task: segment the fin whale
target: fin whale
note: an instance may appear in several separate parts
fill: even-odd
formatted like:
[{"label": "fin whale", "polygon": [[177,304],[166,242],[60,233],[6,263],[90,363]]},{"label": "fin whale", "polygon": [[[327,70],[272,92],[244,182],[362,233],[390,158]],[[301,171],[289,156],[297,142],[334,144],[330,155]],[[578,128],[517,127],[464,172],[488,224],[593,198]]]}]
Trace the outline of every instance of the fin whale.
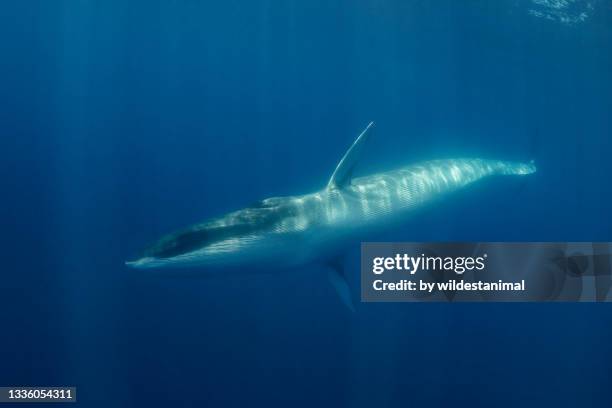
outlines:
[{"label": "fin whale", "polygon": [[141,269],[169,267],[207,267],[212,271],[221,271],[223,266],[234,265],[239,266],[262,265],[266,267],[287,268],[315,262],[324,263],[330,267],[330,280],[346,304],[352,308],[349,290],[338,255],[348,243],[367,239],[368,232],[407,218],[411,211],[431,201],[489,176],[500,175],[527,175],[537,171],[533,161],[528,163],[468,158],[427,161],[386,172],[353,178],[354,169],[363,153],[374,124],[372,121],[357,138],[339,162],[326,187],[319,191],[303,195],[267,198],[249,207],[189,227],[167,235],[145,250],[139,259],[125,263],[129,266]]}]

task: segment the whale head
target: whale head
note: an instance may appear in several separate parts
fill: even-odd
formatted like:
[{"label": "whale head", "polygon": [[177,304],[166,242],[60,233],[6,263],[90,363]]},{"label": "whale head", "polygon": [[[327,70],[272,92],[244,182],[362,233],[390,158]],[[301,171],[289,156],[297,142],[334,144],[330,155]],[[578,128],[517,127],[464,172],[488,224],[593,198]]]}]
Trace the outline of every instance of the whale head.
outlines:
[{"label": "whale head", "polygon": [[277,258],[283,249],[278,242],[280,236],[289,233],[287,226],[296,215],[290,198],[279,197],[263,200],[249,207],[203,223],[197,224],[165,236],[146,249],[138,259],[126,262],[128,266],[140,269],[171,267],[206,266],[225,266],[235,264],[253,263]]}]

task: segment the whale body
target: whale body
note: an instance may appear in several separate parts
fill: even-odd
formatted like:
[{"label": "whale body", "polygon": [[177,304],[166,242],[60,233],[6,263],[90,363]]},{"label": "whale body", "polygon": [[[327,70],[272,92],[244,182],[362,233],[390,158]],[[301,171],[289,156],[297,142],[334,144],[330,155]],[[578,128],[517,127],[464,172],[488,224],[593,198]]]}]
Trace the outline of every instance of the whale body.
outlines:
[{"label": "whale body", "polygon": [[221,270],[228,265],[245,266],[262,265],[266,267],[288,268],[315,262],[327,263],[333,267],[332,281],[346,301],[348,291],[341,267],[335,259],[347,244],[364,240],[373,231],[406,219],[412,211],[432,201],[484,178],[496,175],[527,175],[537,171],[532,161],[527,163],[468,158],[429,161],[404,167],[391,171],[353,178],[352,174],[373,126],[371,122],[344,155],[325,188],[316,192],[304,195],[268,198],[246,208],[189,227],[164,237],[144,251],[141,258],[125,263],[134,268],[189,267],[205,267],[208,271]]}]

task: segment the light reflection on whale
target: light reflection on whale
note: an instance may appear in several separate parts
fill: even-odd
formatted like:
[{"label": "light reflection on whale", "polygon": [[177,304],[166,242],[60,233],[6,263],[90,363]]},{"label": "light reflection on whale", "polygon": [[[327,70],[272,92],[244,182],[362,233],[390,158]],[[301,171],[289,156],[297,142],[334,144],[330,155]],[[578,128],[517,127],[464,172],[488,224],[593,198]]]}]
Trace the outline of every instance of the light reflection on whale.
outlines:
[{"label": "light reflection on whale", "polygon": [[312,262],[328,263],[332,267],[331,280],[347,302],[348,290],[337,255],[347,243],[366,240],[370,231],[407,218],[411,211],[437,198],[489,176],[500,175],[527,175],[537,171],[533,162],[525,163],[469,158],[429,161],[363,177],[351,177],[374,123],[370,123],[342,158],[326,187],[319,191],[305,195],[267,198],[249,207],[197,224],[164,237],[144,251],[141,258],[125,263],[131,267],[143,269],[169,267],[204,267],[208,270],[223,270],[222,266],[236,265],[284,268],[302,265]]}]

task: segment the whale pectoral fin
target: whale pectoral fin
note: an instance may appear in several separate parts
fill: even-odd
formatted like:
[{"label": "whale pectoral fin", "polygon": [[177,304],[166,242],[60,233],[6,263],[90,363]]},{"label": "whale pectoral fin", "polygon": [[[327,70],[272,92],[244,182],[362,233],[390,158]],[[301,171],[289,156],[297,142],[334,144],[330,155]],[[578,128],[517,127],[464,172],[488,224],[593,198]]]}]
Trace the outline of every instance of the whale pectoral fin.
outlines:
[{"label": "whale pectoral fin", "polygon": [[337,292],[345,305],[353,312],[355,311],[349,286],[344,275],[344,270],[342,266],[339,262],[332,262],[327,265],[331,268],[328,274],[330,282]]},{"label": "whale pectoral fin", "polygon": [[350,183],[352,176],[353,170],[360,157],[363,150],[363,147],[368,136],[372,132],[369,132],[370,128],[374,125],[374,122],[370,122],[366,128],[362,132],[348,150],[340,161],[331,177],[327,186],[328,189],[339,189]]}]

